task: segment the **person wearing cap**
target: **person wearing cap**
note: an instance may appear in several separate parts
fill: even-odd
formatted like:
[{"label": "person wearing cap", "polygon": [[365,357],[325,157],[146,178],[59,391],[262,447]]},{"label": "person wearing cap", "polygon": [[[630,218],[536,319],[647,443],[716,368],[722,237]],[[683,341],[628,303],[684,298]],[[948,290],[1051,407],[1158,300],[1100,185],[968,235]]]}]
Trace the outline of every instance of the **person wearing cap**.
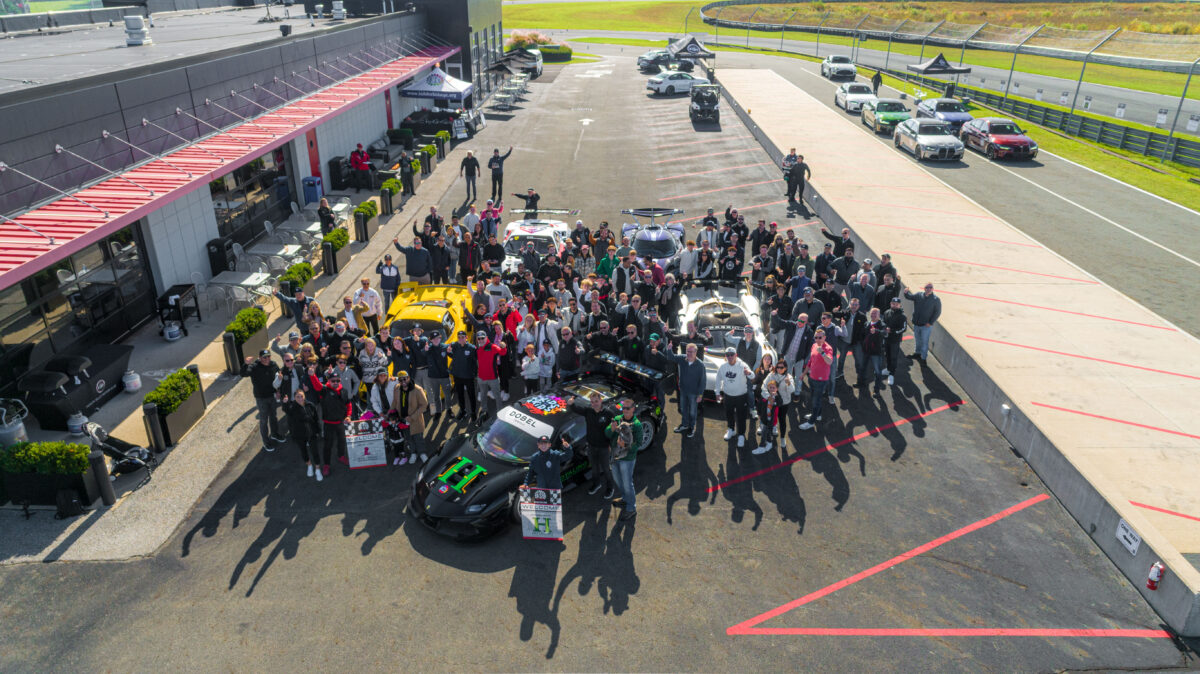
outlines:
[{"label": "person wearing cap", "polygon": [[811,168],[805,163],[803,155],[797,155],[795,161],[791,166],[787,168],[787,196],[789,203],[798,203],[803,200],[804,196],[805,182],[811,178]]},{"label": "person wearing cap", "polygon": [[447,284],[456,280],[454,271],[458,255],[458,248],[447,244],[445,233],[438,233],[435,238],[434,243],[429,248],[431,263],[431,282],[437,284]]},{"label": "person wearing cap", "polygon": [[835,288],[838,293],[845,292],[846,287],[857,275],[862,265],[854,257],[855,250],[852,245],[844,247],[842,256],[832,261],[829,266],[829,273],[835,284]]},{"label": "person wearing cap", "polygon": [[396,387],[394,391],[393,405],[408,426],[406,430],[406,445],[410,450],[410,459],[414,464],[419,460],[423,464],[428,458],[424,441],[425,425],[424,415],[429,406],[426,391],[412,380],[408,372],[403,370],[396,373]]},{"label": "person wearing cap", "polygon": [[745,361],[739,360],[735,347],[726,347],[724,354],[725,360],[717,370],[717,401],[724,406],[727,425],[727,430],[723,439],[727,441],[737,435],[737,447],[744,447],[747,418],[750,412],[750,404],[749,400],[750,382],[754,374]]},{"label": "person wearing cap", "polygon": [[921,294],[904,291],[905,298],[913,302],[914,311],[912,320],[915,343],[915,350],[911,357],[917,359],[923,364],[927,364],[929,341],[932,328],[940,316],[941,310],[941,299],[934,294],[934,287],[932,283],[926,283]]},{"label": "person wearing cap", "polygon": [[633,477],[637,454],[644,441],[645,428],[635,414],[635,403],[630,399],[625,397],[620,403],[620,414],[612,418],[605,430],[605,435],[610,441],[613,473],[622,497],[620,501],[614,502],[614,506],[623,506],[624,511],[619,518],[624,521],[636,517],[636,490]]},{"label": "person wearing cap", "polygon": [[847,296],[849,300],[858,299],[860,307],[865,309],[874,305],[876,290],[873,280],[873,275],[863,274],[859,274],[855,281],[850,284],[847,289]]},{"label": "person wearing cap", "polygon": [[477,346],[469,341],[467,332],[460,330],[456,337],[456,341],[449,346],[450,372],[453,378],[453,385],[459,406],[459,419],[473,419],[477,412],[477,393],[476,378],[478,374]]},{"label": "person wearing cap", "polygon": [[530,469],[526,476],[525,485],[528,486],[535,481],[537,488],[562,490],[563,486],[561,478],[562,467],[568,463],[574,454],[569,441],[565,435],[560,438],[559,447],[552,450],[551,438],[546,435],[541,435],[536,442],[538,450],[533,456],[529,457]]},{"label": "person wearing cap", "polygon": [[857,281],[860,277],[866,276],[869,280],[869,284],[873,287],[877,285],[877,277],[873,268],[873,261],[868,258],[862,261],[860,268],[855,274],[852,283]]},{"label": "person wearing cap", "polygon": [[540,196],[532,187],[528,187],[525,194],[515,193],[511,194],[525,202],[525,214],[524,216],[526,220],[532,220],[537,219],[538,204],[540,200]]},{"label": "person wearing cap", "polygon": [[811,398],[812,404],[811,411],[806,417],[806,421],[799,426],[799,430],[808,430],[814,428],[816,423],[822,420],[821,412],[824,401],[830,395],[831,385],[831,376],[834,357],[834,350],[824,329],[818,327],[814,332],[813,341],[808,359],[805,364],[800,378],[808,377],[812,393]]},{"label": "person wearing cap", "polygon": [[706,242],[708,248],[715,250],[720,247],[721,238],[719,233],[716,228],[718,223],[715,216],[712,216],[712,209],[709,209],[709,216],[702,222],[702,229],[697,233],[696,238],[697,243],[701,248],[705,247]]},{"label": "person wearing cap", "polygon": [[880,309],[881,313],[890,308],[891,299],[899,296],[902,291],[899,277],[894,277],[889,274],[883,276],[883,281],[876,289],[874,302],[874,306]]},{"label": "person wearing cap", "polygon": [[903,309],[900,297],[893,297],[890,301],[890,309],[883,314],[883,321],[887,329],[886,338],[886,367],[882,373],[888,377],[887,382],[889,386],[893,385],[895,373],[897,369],[902,338],[908,327],[908,318]]},{"label": "person wearing cap", "polygon": [[291,330],[288,334],[288,341],[285,345],[280,345],[281,335],[276,335],[271,344],[270,349],[281,357],[290,356],[296,356],[300,351],[302,344],[302,339],[301,332],[297,330]]},{"label": "person wearing cap", "polygon": [[306,309],[312,304],[313,298],[307,297],[302,287],[298,285],[294,287],[293,297],[289,297],[282,292],[280,288],[275,289],[273,294],[280,301],[281,306],[285,307],[290,311],[297,330],[303,332],[305,328],[304,318]]},{"label": "person wearing cap", "polygon": [[511,145],[507,153],[501,155],[499,148],[495,148],[492,155],[489,159],[487,165],[491,172],[491,200],[495,200],[503,194],[503,185],[504,163],[514,151]]},{"label": "person wearing cap", "polygon": [[379,275],[379,290],[382,294],[383,305],[389,309],[395,298],[400,281],[400,270],[392,261],[392,256],[386,253],[382,262],[378,263],[375,269],[375,273]]},{"label": "person wearing cap", "polygon": [[750,283],[754,297],[761,303],[767,298],[765,283],[768,276],[773,275],[775,261],[768,253],[769,246],[765,243],[757,247],[758,254],[753,257],[751,261],[752,266],[750,279]]},{"label": "person wearing cap", "polygon": [[429,385],[426,391],[429,401],[431,417],[435,419],[444,411],[449,413],[452,404],[453,392],[450,376],[449,347],[443,341],[441,331],[435,330],[428,335],[428,341],[423,342],[421,347],[425,353],[428,366],[427,374]]},{"label": "person wearing cap", "polygon": [[883,323],[879,308],[871,308],[868,314],[861,349],[866,361],[862,369],[863,374],[856,383],[857,387],[865,389],[867,385],[867,372],[871,373],[874,381],[873,392],[878,396],[885,370],[882,363],[886,349],[886,341],[887,326]]},{"label": "person wearing cap", "polygon": [[250,378],[258,416],[260,434],[265,452],[274,452],[273,442],[282,442],[286,440],[279,432],[277,415],[278,405],[277,398],[282,379],[279,366],[271,359],[271,351],[264,349],[259,352],[257,360],[251,356],[247,356],[240,372],[241,376]]},{"label": "person wearing cap", "polygon": [[725,251],[718,262],[718,266],[720,270],[719,278],[723,280],[734,281],[740,279],[744,264],[742,255],[736,246],[729,246]]},{"label": "person wearing cap", "polygon": [[[797,273],[802,266],[810,278],[813,278],[815,267],[815,260],[810,254],[810,249],[808,244],[802,241],[797,241],[793,242],[789,241],[792,245],[796,253],[796,257],[793,263],[792,271],[793,275]],[[789,234],[794,234],[794,232],[789,231]]]},{"label": "person wearing cap", "polygon": [[570,233],[570,238],[576,247],[581,248],[585,245],[590,244],[592,240],[588,230],[585,226],[583,220],[580,219],[576,221],[574,228]]},{"label": "person wearing cap", "polygon": [[502,388],[499,380],[498,359],[504,356],[508,351],[502,340],[498,343],[489,339],[488,334],[482,330],[478,330],[475,335],[476,344],[475,348],[478,389],[477,390],[478,412],[480,420],[488,414],[488,400],[489,392],[496,403],[498,409],[502,403]]},{"label": "person wearing cap", "polygon": [[322,471],[325,476],[329,476],[331,459],[335,449],[339,460],[345,464],[349,464],[346,455],[346,432],[345,421],[353,416],[353,398],[357,389],[352,391],[343,385],[342,378],[345,369],[326,369],[323,382],[315,367],[310,365],[308,370],[312,394],[321,412],[323,442]]},{"label": "person wearing cap", "polygon": [[791,316],[793,301],[787,293],[787,287],[782,284],[776,284],[775,291],[771,296],[767,298],[763,306],[765,312],[769,317],[769,342],[778,354],[783,352],[788,328],[788,321]]},{"label": "person wearing cap", "polygon": [[822,303],[824,311],[832,313],[840,312],[844,305],[845,301],[842,294],[836,290],[832,279],[826,279],[823,287],[814,293],[814,298]]},{"label": "person wearing cap", "polygon": [[537,355],[539,368],[538,373],[538,385],[541,390],[546,390],[550,386],[554,379],[555,364],[557,359],[557,355],[553,343],[550,339],[546,338],[541,341],[537,350]]},{"label": "person wearing cap", "polygon": [[839,258],[833,252],[833,244],[826,243],[823,248],[823,252],[817,256],[814,262],[813,279],[815,283],[822,284],[825,278],[829,277],[829,266]]},{"label": "person wearing cap", "polygon": [[745,363],[761,363],[763,352],[762,345],[757,341],[753,326],[747,325],[740,329],[731,328],[727,334],[726,344],[736,342],[735,352],[739,360]]},{"label": "person wearing cap", "polygon": [[349,159],[354,174],[356,190],[371,190],[371,173],[372,165],[368,153],[364,150],[363,146],[360,142],[354,151],[351,152]]},{"label": "person wearing cap", "polygon": [[407,154],[407,151],[402,151],[400,156],[397,161],[399,165],[400,177],[402,188],[402,195],[411,195],[415,194],[414,179],[415,170],[412,166],[414,159]]}]

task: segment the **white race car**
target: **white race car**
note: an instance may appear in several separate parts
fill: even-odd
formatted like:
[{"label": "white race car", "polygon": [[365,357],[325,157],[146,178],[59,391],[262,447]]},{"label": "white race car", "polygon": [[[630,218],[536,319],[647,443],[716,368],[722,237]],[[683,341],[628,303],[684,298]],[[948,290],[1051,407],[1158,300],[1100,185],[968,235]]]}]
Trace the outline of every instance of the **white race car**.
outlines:
[{"label": "white race car", "polygon": [[822,62],[820,68],[821,75],[830,79],[846,78],[853,79],[857,76],[857,69],[849,57],[844,55],[829,55]]},{"label": "white race car", "polygon": [[[687,321],[694,321],[698,331],[703,332],[707,329],[713,339],[705,348],[704,361],[707,373],[706,398],[715,396],[717,385],[717,370],[724,361],[724,352],[727,347],[737,347],[744,333],[744,327],[748,325],[754,329],[754,340],[758,343],[762,355],[776,356],[774,349],[770,346],[762,329],[761,303],[749,292],[744,282],[720,281],[700,282],[683,292],[679,326],[685,335]],[[747,364],[752,370],[760,366],[758,361]],[[730,329],[736,330],[736,336],[729,336]]]},{"label": "white race car", "polygon": [[661,74],[648,79],[646,88],[656,93],[670,95],[690,92],[692,86],[710,84],[708,79],[695,76],[689,73],[673,71],[665,71]]},{"label": "white race car", "polygon": [[[532,243],[539,257],[543,259],[551,252],[561,255],[569,235],[569,227],[565,222],[554,220],[518,220],[508,224],[504,233],[504,241],[505,259],[502,266],[502,273],[516,272],[521,259],[521,252],[528,243]],[[537,269],[531,270],[536,273]]]},{"label": "white race car", "polygon": [[877,100],[870,86],[866,84],[854,82],[840,84],[835,94],[835,107],[841,107],[849,113],[860,113],[865,102],[873,102]]}]

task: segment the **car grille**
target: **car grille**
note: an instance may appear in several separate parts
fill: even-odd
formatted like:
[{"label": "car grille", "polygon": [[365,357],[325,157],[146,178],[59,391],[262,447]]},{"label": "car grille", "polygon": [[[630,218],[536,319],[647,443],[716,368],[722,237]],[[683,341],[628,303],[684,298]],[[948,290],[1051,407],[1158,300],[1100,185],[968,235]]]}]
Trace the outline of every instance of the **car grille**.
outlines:
[{"label": "car grille", "polygon": [[939,159],[948,159],[953,158],[956,154],[955,148],[947,147],[937,147],[933,157]]},{"label": "car grille", "polygon": [[1013,146],[1010,151],[1011,156],[1025,157],[1029,156],[1031,152],[1030,146]]}]

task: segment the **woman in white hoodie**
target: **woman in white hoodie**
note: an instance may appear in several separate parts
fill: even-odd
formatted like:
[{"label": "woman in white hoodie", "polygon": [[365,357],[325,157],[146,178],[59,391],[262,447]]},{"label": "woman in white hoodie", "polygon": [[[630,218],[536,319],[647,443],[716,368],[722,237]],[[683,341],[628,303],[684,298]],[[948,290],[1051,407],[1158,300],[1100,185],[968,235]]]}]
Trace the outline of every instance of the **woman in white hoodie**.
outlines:
[{"label": "woman in white hoodie", "polygon": [[768,401],[771,397],[770,391],[774,389],[776,393],[774,413],[769,412],[763,420],[767,432],[763,433],[768,441],[763,445],[767,447],[764,452],[770,449],[770,437],[775,430],[767,423],[772,421],[777,424],[779,435],[782,441],[786,434],[788,409],[796,392],[794,378],[787,372],[788,368],[786,361],[781,360],[774,365],[774,371],[764,379],[762,387],[762,396],[764,401]]},{"label": "woman in white hoodie", "polygon": [[521,375],[524,386],[524,396],[532,395],[539,387],[539,382],[541,366],[534,344],[531,342],[524,345],[520,366]]}]

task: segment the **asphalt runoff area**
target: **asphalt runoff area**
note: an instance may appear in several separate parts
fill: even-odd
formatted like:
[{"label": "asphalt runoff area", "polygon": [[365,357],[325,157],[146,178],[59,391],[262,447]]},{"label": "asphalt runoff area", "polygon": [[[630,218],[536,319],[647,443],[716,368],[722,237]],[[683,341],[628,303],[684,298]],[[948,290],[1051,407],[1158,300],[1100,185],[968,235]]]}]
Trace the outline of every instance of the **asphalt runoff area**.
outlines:
[{"label": "asphalt runoff area", "polygon": [[[256,437],[228,439],[246,444],[173,538],[155,556],[118,563],[56,563],[1,566],[0,670],[375,670],[400,667],[437,671],[509,670],[814,671],[1160,669],[1194,667],[1191,653],[1163,634],[1157,617],[932,358],[927,368],[904,359],[894,387],[878,398],[841,386],[837,406],[814,431],[790,431],[785,446],[756,457],[721,439],[725,422],[710,406],[702,435],[687,440],[669,432],[637,462],[638,519],[628,526],[598,497],[576,490],[564,495],[566,539],[562,544],[526,541],[513,528],[481,544],[461,545],[439,538],[403,514],[415,468],[400,466],[350,472],[339,464],[321,485],[307,478],[293,446],[261,454]],[[537,187],[545,207],[579,208],[586,223],[619,222],[621,207],[677,206],[692,226],[708,207],[737,206],[818,242],[817,224],[786,206],[777,170],[731,113],[718,128],[690,124],[686,97],[650,97],[631,57],[640,50],[607,48],[604,61],[549,69],[514,113],[495,116],[484,133],[458,150],[517,146],[507,170],[509,191]],[[467,429],[441,422],[430,432],[436,443]],[[457,182],[442,201],[446,209],[461,205],[462,185]]]}]

